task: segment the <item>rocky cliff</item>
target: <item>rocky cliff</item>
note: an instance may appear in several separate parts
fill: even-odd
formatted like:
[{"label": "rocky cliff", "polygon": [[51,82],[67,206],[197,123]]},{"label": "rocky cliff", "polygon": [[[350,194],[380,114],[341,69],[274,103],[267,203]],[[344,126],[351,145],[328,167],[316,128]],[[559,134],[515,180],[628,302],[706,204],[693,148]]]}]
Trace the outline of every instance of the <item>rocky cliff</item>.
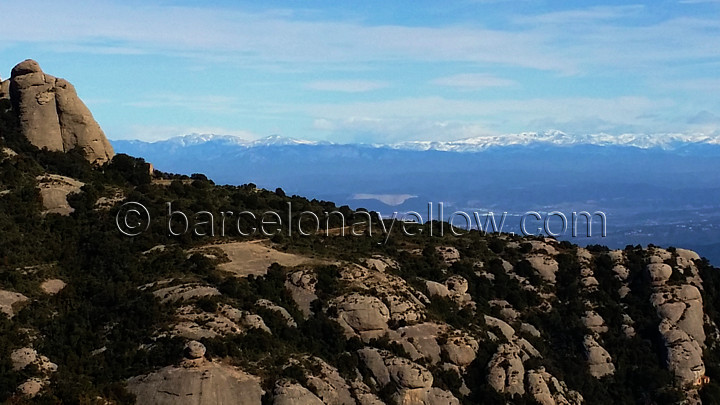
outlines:
[{"label": "rocky cliff", "polygon": [[112,159],[114,152],[104,133],[86,106],[78,97],[74,87],[67,81],[44,73],[37,62],[33,60],[25,60],[12,69],[11,78],[0,83],[0,98],[9,98],[13,109],[20,121],[22,133],[35,146],[53,151],[68,151],[77,147],[90,163],[101,164]]}]

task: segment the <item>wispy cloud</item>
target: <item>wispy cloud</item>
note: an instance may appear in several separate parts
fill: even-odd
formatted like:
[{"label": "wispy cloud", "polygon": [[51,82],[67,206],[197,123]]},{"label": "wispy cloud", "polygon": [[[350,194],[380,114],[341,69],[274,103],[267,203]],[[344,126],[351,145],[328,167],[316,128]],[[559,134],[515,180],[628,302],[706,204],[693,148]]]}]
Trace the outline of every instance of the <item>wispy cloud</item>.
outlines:
[{"label": "wispy cloud", "polygon": [[388,87],[389,83],[381,81],[365,80],[324,80],[322,81],[314,81],[306,84],[305,87],[312,90],[343,92],[348,92],[352,93],[359,92],[366,92],[380,89]]},{"label": "wispy cloud", "polygon": [[679,3],[682,4],[719,4],[720,0],[680,0]]},{"label": "wispy cloud", "polygon": [[[115,48],[124,54],[136,52],[191,56],[206,59],[215,57],[233,61],[255,61],[327,63],[406,60],[423,61],[456,61],[483,62],[550,70],[565,70],[569,63],[559,63],[541,36],[530,32],[496,30],[464,26],[446,26],[438,27],[391,25],[367,25],[353,21],[303,20],[291,15],[272,13],[251,13],[233,9],[205,7],[177,7],[149,5],[127,5],[107,1],[71,3],[59,8],[55,2],[41,1],[24,4],[8,4],[3,9],[3,15],[33,15],[33,24],[27,24],[20,19],[7,19],[0,29],[4,43],[42,43],[53,49],[58,45],[83,49],[87,51],[110,52]],[[54,13],[46,12],[50,7]]]},{"label": "wispy cloud", "polygon": [[431,84],[471,90],[489,87],[503,87],[515,85],[518,83],[513,80],[497,77],[490,74],[478,73],[480,74],[459,74],[451,76],[443,77],[432,80]]},{"label": "wispy cloud", "polygon": [[629,17],[636,16],[644,10],[646,6],[640,5],[623,5],[619,6],[599,6],[559,11],[529,15],[518,16],[513,19],[513,22],[527,24],[543,24],[584,23],[591,21],[599,21],[614,20]]}]

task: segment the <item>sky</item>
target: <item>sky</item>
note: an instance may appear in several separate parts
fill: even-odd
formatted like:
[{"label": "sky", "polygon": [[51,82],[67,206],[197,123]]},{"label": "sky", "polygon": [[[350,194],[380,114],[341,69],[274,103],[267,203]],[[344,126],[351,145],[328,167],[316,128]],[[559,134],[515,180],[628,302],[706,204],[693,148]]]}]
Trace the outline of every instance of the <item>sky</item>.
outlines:
[{"label": "sky", "polygon": [[665,0],[631,3],[617,1],[583,2],[518,0],[398,1],[216,1],[211,5],[204,1],[3,1],[0,29],[0,77],[7,78],[13,65],[27,58],[36,59],[46,73],[69,79],[110,138],[153,141],[191,133],[230,134],[253,140],[272,135],[345,143],[387,143],[413,140],[440,141],[534,131],[560,130],[570,134],[674,133],[720,135],[720,0]]}]

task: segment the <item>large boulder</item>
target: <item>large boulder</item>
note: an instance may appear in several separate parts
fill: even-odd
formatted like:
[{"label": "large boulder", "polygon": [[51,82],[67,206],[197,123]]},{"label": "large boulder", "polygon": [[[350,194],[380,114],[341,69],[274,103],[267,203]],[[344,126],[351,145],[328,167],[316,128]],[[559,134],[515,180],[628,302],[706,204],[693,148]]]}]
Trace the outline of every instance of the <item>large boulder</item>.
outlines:
[{"label": "large boulder", "polygon": [[28,59],[15,66],[12,71],[8,91],[13,108],[19,118],[22,132],[29,142],[38,147],[54,151],[66,152],[77,147],[89,162],[96,164],[101,164],[113,158],[114,152],[104,133],[86,106],[79,98],[73,86],[66,81],[44,73],[36,61]]}]

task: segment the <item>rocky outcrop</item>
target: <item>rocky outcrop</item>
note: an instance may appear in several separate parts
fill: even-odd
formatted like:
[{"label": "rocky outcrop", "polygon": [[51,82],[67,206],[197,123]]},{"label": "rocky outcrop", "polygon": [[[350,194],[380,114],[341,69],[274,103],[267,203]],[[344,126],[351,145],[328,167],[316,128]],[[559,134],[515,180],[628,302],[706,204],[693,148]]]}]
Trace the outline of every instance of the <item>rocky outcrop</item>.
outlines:
[{"label": "rocky outcrop", "polygon": [[426,287],[430,296],[436,296],[449,298],[455,302],[461,307],[468,306],[475,307],[475,303],[472,301],[472,297],[467,292],[469,286],[468,281],[461,276],[457,275],[453,275],[446,280],[443,284],[433,281],[426,281]]},{"label": "rocky outcrop", "polygon": [[195,284],[182,284],[184,285],[179,285],[161,288],[152,293],[163,303],[175,301],[180,301],[209,296],[220,295],[220,292],[214,287],[206,286]]},{"label": "rocky outcrop", "polygon": [[467,366],[475,360],[477,352],[479,348],[479,344],[476,339],[464,333],[457,331],[455,334],[447,337],[442,347],[443,350],[446,354],[449,361],[454,364],[462,367]]},{"label": "rocky outcrop", "polygon": [[341,279],[347,283],[347,288],[354,291],[361,291],[365,294],[372,295],[382,300],[390,312],[390,321],[396,325],[408,325],[420,322],[425,319],[424,308],[429,301],[425,296],[412,288],[400,277],[387,273],[361,266],[356,264],[344,266],[341,270]]},{"label": "rocky outcrop", "polygon": [[258,299],[255,304],[260,307],[265,308],[278,313],[286,322],[287,326],[292,327],[297,327],[297,324],[294,319],[291,315],[285,308],[278,305],[269,300],[265,299]]},{"label": "rocky outcrop", "polygon": [[702,355],[702,348],[699,343],[685,332],[669,321],[665,319],[660,324],[659,329],[664,339],[667,351],[667,360],[668,368],[673,371],[677,380],[681,385],[688,386],[694,386],[705,374],[705,367]]},{"label": "rocky outcrop", "polygon": [[586,328],[596,335],[604,333],[608,331],[608,327],[606,325],[604,320],[596,311],[592,310],[588,310],[582,319],[584,324]]},{"label": "rocky outcrop", "polygon": [[310,270],[300,270],[289,274],[285,283],[285,287],[290,291],[292,297],[305,317],[311,316],[312,312],[310,307],[312,302],[317,299],[317,295],[315,293],[315,285],[317,281],[315,273]]},{"label": "rocky outcrop", "polygon": [[38,186],[44,209],[42,212],[43,215],[48,214],[68,215],[74,211],[67,201],[67,195],[79,192],[84,183],[69,177],[52,174],[46,174],[37,177]]},{"label": "rocky outcrop", "polygon": [[498,347],[497,351],[493,356],[488,365],[488,382],[492,388],[499,393],[514,395],[524,395],[525,391],[524,384],[524,377],[525,371],[519,348],[515,345],[511,344],[503,344]]},{"label": "rocky outcrop", "polygon": [[528,393],[534,398],[536,402],[542,405],[579,405],[583,403],[583,399],[581,395],[575,391],[569,390],[565,384],[547,372],[543,366],[536,370],[528,370],[526,377]]},{"label": "rocky outcrop", "polygon": [[[669,280],[673,270],[671,266],[665,263],[673,258],[669,251],[657,248],[652,248],[647,271],[654,288],[651,301],[661,319],[659,330],[665,343],[667,366],[675,375],[677,381],[680,385],[692,387],[697,385],[705,373],[705,366],[702,356],[705,342],[704,315],[702,297],[699,288],[703,287],[694,277],[686,278],[686,283],[680,284],[670,284]],[[682,250],[677,253],[676,262],[693,272],[694,263],[700,257],[692,251]],[[694,271],[697,275],[697,267]]]},{"label": "rocky outcrop", "polygon": [[526,255],[525,258],[537,272],[542,279],[550,283],[554,283],[556,278],[556,273],[558,270],[558,263],[554,258],[548,255],[540,253],[533,253]]},{"label": "rocky outcrop", "polygon": [[394,356],[385,351],[367,347],[357,352],[371,373],[376,385],[381,388],[386,386],[392,381],[398,389],[393,396],[395,403],[408,405],[413,404],[439,405],[444,404],[459,404],[459,400],[449,392],[433,386],[433,376],[428,369],[408,359]]},{"label": "rocky outcrop", "polygon": [[604,348],[597,342],[593,336],[586,335],[584,339],[583,344],[587,358],[589,373],[596,378],[601,378],[615,373],[615,368],[610,355],[605,348]]},{"label": "rocky outcrop", "polygon": [[277,382],[273,392],[274,396],[273,403],[275,405],[323,405],[323,401],[309,390],[298,383],[294,383],[288,380],[281,380]]},{"label": "rocky outcrop", "polygon": [[436,323],[427,322],[423,323],[399,328],[395,330],[388,331],[388,337],[391,341],[399,343],[408,354],[412,360],[416,361],[423,358],[431,364],[435,364],[440,362],[442,349],[437,340],[439,335],[446,333],[448,326]]},{"label": "rocky outcrop", "polygon": [[457,248],[450,246],[436,246],[436,251],[441,258],[447,265],[451,265],[459,260],[460,260],[460,254]]},{"label": "rocky outcrop", "polygon": [[185,360],[179,366],[169,366],[149,375],[134,377],[128,380],[127,385],[128,391],[136,395],[138,404],[196,405],[225,404],[253,405],[261,403],[261,399],[264,393],[260,385],[260,379],[231,366],[220,363],[212,362],[204,358],[204,346],[197,342],[189,342],[185,351]]},{"label": "rocky outcrop", "polygon": [[191,341],[186,344],[184,351],[185,356],[190,359],[198,359],[204,357],[206,352],[206,347],[202,343],[195,341]]},{"label": "rocky outcrop", "polygon": [[40,286],[41,290],[45,293],[50,295],[54,295],[60,292],[66,285],[65,281],[58,279],[49,279],[42,282]]},{"label": "rocky outcrop", "polygon": [[264,322],[263,318],[258,315],[237,309],[224,303],[214,312],[207,312],[200,309],[193,305],[185,305],[178,308],[175,313],[177,321],[173,328],[173,333],[179,336],[189,339],[193,339],[212,338],[220,336],[225,336],[233,334],[241,334],[250,329],[259,329],[270,334],[271,331]]},{"label": "rocky outcrop", "polygon": [[30,347],[25,347],[13,351],[10,356],[13,371],[21,371],[32,365],[39,372],[39,376],[30,378],[18,386],[17,390],[20,395],[31,398],[35,396],[45,387],[50,383],[50,375],[58,370],[58,366],[50,361],[46,356],[38,354],[36,350]]},{"label": "rocky outcrop", "polygon": [[321,359],[317,358],[313,358],[309,360],[312,363],[310,369],[314,370],[311,375],[307,375],[307,384],[325,404],[332,405],[354,405],[355,401],[350,391],[350,387],[336,369]]},{"label": "rocky outcrop", "polygon": [[64,79],[59,79],[44,73],[36,61],[26,60],[13,67],[8,87],[8,92],[14,110],[18,115],[23,134],[33,145],[53,151],[65,152],[77,148],[90,163],[99,164],[107,162],[114,156],[114,151],[101,129],[86,106],[79,98],[73,86]]},{"label": "rocky outcrop", "polygon": [[15,292],[0,290],[0,312],[5,313],[11,319],[15,314],[15,310],[22,304],[28,301],[28,298],[22,294]]},{"label": "rocky outcrop", "polygon": [[387,322],[390,318],[390,313],[387,307],[381,300],[376,297],[357,294],[357,292],[349,295],[337,298],[334,302],[337,308],[337,321],[343,328],[348,336],[359,336],[365,340],[382,336],[388,328]]}]

